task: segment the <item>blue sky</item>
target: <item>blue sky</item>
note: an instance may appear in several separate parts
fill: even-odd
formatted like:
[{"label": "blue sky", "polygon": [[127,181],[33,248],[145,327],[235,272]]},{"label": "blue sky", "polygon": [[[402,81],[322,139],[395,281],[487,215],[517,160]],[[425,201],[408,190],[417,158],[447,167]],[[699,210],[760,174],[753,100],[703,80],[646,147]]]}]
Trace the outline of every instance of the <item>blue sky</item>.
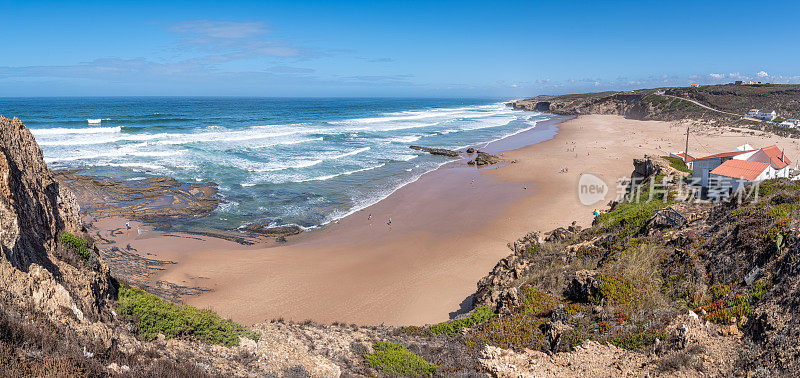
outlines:
[{"label": "blue sky", "polygon": [[544,94],[725,82],[741,78],[772,82],[800,82],[800,29],[795,17],[800,13],[799,1],[742,2],[738,1],[569,1],[476,2],[468,1],[305,1],[148,1],[122,2],[64,1],[0,1],[0,96],[216,95],[237,96],[396,96],[513,98]]}]

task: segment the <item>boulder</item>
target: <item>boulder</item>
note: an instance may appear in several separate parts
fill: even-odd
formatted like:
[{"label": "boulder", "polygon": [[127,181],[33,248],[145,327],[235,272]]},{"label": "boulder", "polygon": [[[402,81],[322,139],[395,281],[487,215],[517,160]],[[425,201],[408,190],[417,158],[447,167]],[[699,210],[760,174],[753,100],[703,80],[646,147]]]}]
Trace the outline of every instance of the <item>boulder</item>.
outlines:
[{"label": "boulder", "polygon": [[480,166],[491,165],[501,162],[501,158],[498,156],[489,154],[484,152],[478,151],[475,159],[469,161],[467,165],[474,165],[480,167]]}]

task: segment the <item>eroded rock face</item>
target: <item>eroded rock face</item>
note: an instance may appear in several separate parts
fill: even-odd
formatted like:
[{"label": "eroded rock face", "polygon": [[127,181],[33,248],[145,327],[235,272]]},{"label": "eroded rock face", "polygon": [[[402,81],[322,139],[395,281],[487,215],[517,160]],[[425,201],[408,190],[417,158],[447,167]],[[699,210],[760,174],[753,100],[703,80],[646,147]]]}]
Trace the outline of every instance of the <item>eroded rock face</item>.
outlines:
[{"label": "eroded rock face", "polygon": [[91,258],[87,263],[68,255],[58,243],[61,233],[68,232],[84,237],[78,213],[79,209],[74,196],[59,185],[44,162],[42,152],[29,130],[17,119],[10,119],[0,116],[0,250],[0,292],[13,302],[25,303],[33,299],[34,305],[50,317],[63,317],[65,307],[80,322],[103,317],[107,302],[114,292],[108,270],[97,258],[96,252],[90,252]]}]

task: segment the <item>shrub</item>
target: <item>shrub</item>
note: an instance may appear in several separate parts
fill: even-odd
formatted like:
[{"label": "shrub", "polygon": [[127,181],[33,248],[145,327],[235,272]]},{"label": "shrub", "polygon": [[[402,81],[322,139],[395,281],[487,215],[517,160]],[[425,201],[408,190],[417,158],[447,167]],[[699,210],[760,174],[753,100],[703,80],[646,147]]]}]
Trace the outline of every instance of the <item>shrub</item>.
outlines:
[{"label": "shrub", "polygon": [[669,161],[671,167],[679,171],[684,172],[691,172],[691,171],[683,160],[683,159],[675,157],[664,156],[664,158],[668,161]]},{"label": "shrub", "polygon": [[438,335],[442,334],[451,337],[458,335],[465,328],[470,328],[474,326],[485,322],[495,317],[495,315],[488,306],[482,306],[475,309],[468,317],[447,322],[440,323],[432,326],[428,329],[428,334],[433,335]]},{"label": "shrub", "polygon": [[140,289],[121,285],[119,291],[118,309],[121,314],[136,322],[139,327],[139,333],[146,340],[152,340],[161,332],[166,338],[181,337],[193,337],[198,340],[206,343],[230,346],[238,345],[240,336],[258,340],[260,334],[248,329],[239,324],[232,321],[223,319],[211,311],[197,309],[190,306],[173,304],[162,300],[156,296]]},{"label": "shrub", "polygon": [[373,345],[374,352],[365,354],[365,362],[366,366],[380,370],[384,374],[391,375],[414,376],[428,375],[436,372],[436,367],[410,351],[404,346],[400,344],[387,342],[378,342]]},{"label": "shrub", "polygon": [[706,318],[712,322],[719,324],[725,324],[730,322],[734,316],[736,318],[738,323],[753,312],[752,311],[748,297],[740,294],[736,294],[733,299],[727,301],[721,300],[716,301],[704,306],[699,307],[707,312]]},{"label": "shrub", "polygon": [[545,293],[543,293],[532,287],[528,286],[523,288],[523,296],[522,294],[523,306],[522,313],[524,314],[538,316],[544,316],[559,304],[558,299]]},{"label": "shrub", "polygon": [[620,304],[626,304],[632,301],[636,294],[635,286],[628,281],[622,278],[606,274],[599,274],[597,278],[601,283],[599,290],[591,299],[593,303],[598,304],[604,299],[611,303]]},{"label": "shrub", "polygon": [[668,334],[665,330],[657,329],[642,329],[627,335],[614,337],[608,340],[612,344],[620,348],[631,350],[635,350],[654,343],[656,339],[665,340]]},{"label": "shrub", "polygon": [[766,278],[762,278],[755,282],[751,292],[750,296],[756,300],[760,300],[764,294],[768,291],[771,285],[771,281]]},{"label": "shrub", "polygon": [[670,204],[665,194],[658,191],[654,191],[651,196],[651,180],[660,185],[663,175],[657,175],[647,181],[640,184],[639,188],[638,197],[635,192],[624,202],[617,203],[610,212],[603,213],[596,217],[594,224],[599,226],[598,231],[605,233],[619,228],[619,236],[623,237],[637,234],[657,211],[668,206]]},{"label": "shrub", "polygon": [[521,314],[513,314],[509,316],[497,317],[478,327],[471,334],[467,340],[467,344],[470,349],[488,344],[505,349],[512,349],[516,351],[521,351],[527,348],[535,350],[540,350],[544,346],[545,338],[541,328],[548,320],[533,316]]},{"label": "shrub", "polygon": [[90,257],[89,247],[89,243],[87,241],[68,232],[66,232],[61,235],[61,242],[64,247],[69,250],[79,255],[84,261],[88,261]]}]

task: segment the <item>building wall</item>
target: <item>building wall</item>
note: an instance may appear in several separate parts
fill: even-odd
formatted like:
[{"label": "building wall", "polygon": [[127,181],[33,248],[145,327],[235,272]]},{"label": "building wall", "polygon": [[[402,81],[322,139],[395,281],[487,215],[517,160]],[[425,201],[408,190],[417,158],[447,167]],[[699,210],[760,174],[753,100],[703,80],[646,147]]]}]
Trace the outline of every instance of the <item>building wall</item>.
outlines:
[{"label": "building wall", "polygon": [[713,158],[711,159],[697,159],[693,161],[692,172],[692,176],[700,179],[700,184],[704,187],[708,186],[709,178],[709,172],[711,171],[720,165],[726,160],[731,158]]}]

